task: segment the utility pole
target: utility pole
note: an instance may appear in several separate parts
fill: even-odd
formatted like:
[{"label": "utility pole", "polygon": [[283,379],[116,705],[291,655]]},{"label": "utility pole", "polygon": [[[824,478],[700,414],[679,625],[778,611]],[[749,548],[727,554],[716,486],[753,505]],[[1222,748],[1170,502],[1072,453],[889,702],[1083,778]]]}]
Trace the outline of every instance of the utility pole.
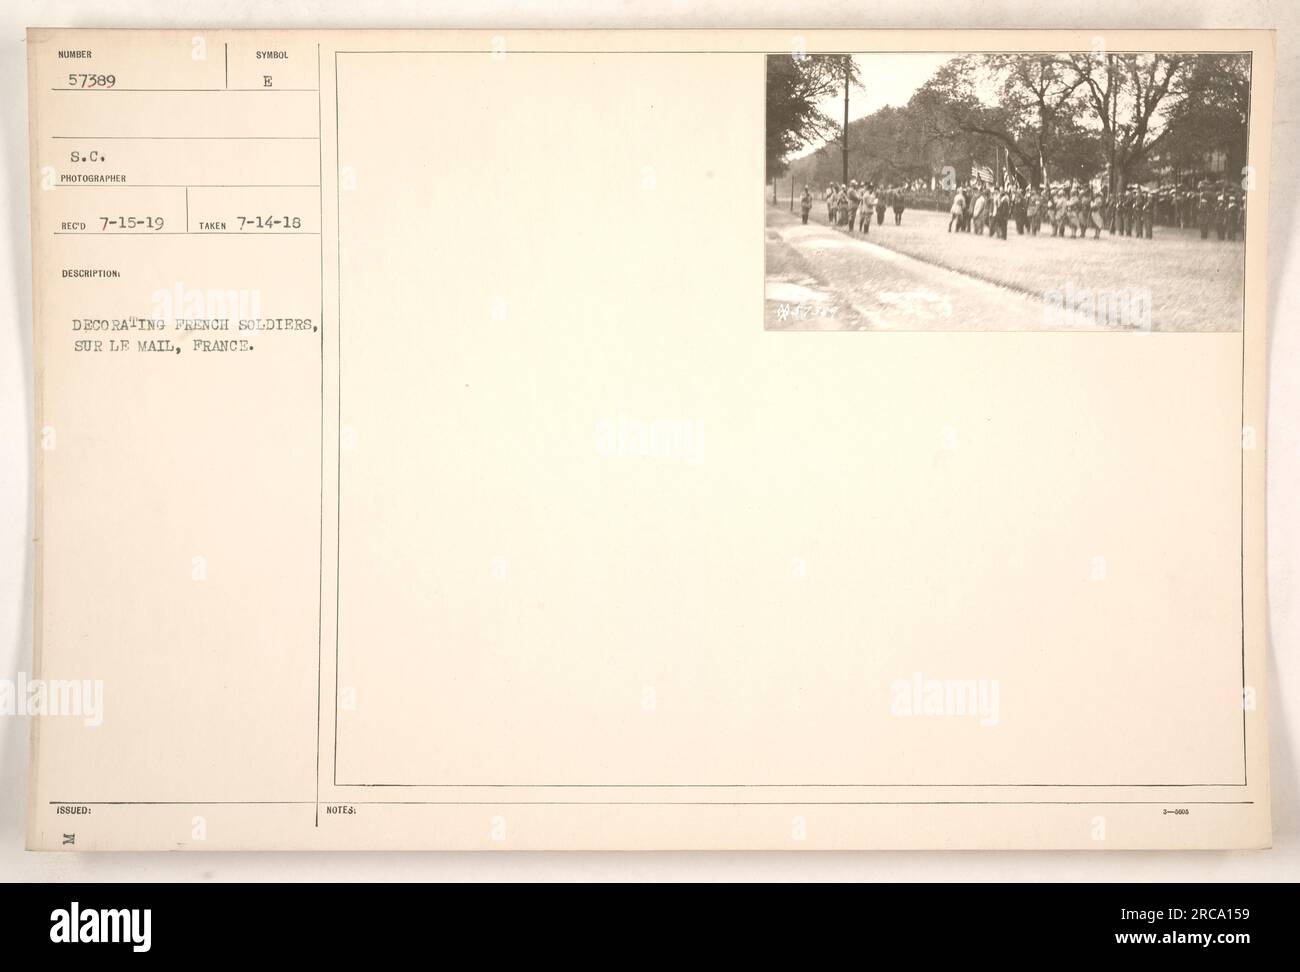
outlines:
[{"label": "utility pole", "polygon": [[851,55],[844,55],[844,105],[842,139],[842,183],[847,184],[849,180],[848,153],[849,97],[849,91],[851,71]]}]

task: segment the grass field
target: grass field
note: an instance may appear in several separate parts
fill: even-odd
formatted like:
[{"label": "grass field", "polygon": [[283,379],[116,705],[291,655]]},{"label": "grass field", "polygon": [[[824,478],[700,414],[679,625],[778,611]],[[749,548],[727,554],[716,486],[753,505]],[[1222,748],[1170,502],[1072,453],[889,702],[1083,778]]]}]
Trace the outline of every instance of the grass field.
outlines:
[{"label": "grass field", "polygon": [[[872,225],[868,241],[1036,297],[1082,291],[1150,295],[1151,328],[1163,331],[1228,331],[1242,328],[1244,283],[1244,243],[1201,240],[1197,231],[1156,227],[1154,240],[1110,236],[1103,230],[1099,240],[1050,237],[1050,229],[1036,237],[1017,236],[1011,223],[1006,241],[967,233],[946,233],[948,215],[924,210],[905,211],[902,226],[893,226],[893,212],[887,212],[884,225]],[[825,224],[825,208],[815,205],[812,218]]]}]

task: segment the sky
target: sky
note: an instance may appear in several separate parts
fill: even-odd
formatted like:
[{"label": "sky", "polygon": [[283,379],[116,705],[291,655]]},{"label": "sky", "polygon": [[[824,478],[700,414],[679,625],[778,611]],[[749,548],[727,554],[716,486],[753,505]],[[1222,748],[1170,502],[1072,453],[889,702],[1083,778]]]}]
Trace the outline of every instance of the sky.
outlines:
[{"label": "sky", "polygon": [[[854,55],[853,59],[859,70],[864,87],[850,90],[850,121],[866,116],[884,107],[905,105],[915,91],[925,83],[943,64],[952,59],[952,54],[883,53]],[[819,107],[827,114],[838,121],[843,117],[842,89],[839,94],[820,103]],[[801,157],[817,150],[822,142],[805,149],[793,158]]]}]

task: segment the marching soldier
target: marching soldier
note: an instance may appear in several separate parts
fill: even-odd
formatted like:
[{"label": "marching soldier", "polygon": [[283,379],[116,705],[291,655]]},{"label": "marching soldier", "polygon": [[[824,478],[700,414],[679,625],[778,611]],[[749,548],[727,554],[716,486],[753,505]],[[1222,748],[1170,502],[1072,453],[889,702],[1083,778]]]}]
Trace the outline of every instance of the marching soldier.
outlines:
[{"label": "marching soldier", "polygon": [[987,192],[982,189],[974,201],[972,212],[972,216],[974,224],[974,231],[976,235],[982,235],[986,219],[986,213],[989,203]]},{"label": "marching soldier", "polygon": [[1089,195],[1089,188],[1072,186],[1070,200],[1073,205],[1071,213],[1072,235],[1077,228],[1078,237],[1086,239],[1090,221],[1090,211],[1091,205]]},{"label": "marching soldier", "polygon": [[959,186],[950,205],[950,218],[947,232],[952,233],[955,224],[958,232],[962,232],[966,208],[965,190]]},{"label": "marching soldier", "polygon": [[1026,214],[1030,234],[1034,236],[1038,235],[1041,228],[1042,218],[1043,200],[1036,188],[1030,190],[1026,204]]},{"label": "marching soldier", "polygon": [[1230,190],[1228,194],[1226,219],[1227,231],[1227,239],[1235,242],[1240,224],[1242,209],[1241,200],[1237,192]]},{"label": "marching soldier", "polygon": [[871,184],[867,184],[863,189],[859,215],[860,229],[863,234],[868,234],[871,226],[873,208],[876,200]]},{"label": "marching soldier", "polygon": [[851,180],[846,200],[847,214],[846,222],[847,228],[850,234],[853,232],[856,216],[862,200],[862,192],[856,180]]},{"label": "marching soldier", "polygon": [[812,199],[809,186],[805,184],[802,193],[800,200],[800,206],[802,223],[806,225],[808,223],[810,211],[812,206]]},{"label": "marching soldier", "polygon": [[904,186],[900,185],[894,189],[891,200],[894,217],[894,222],[896,226],[901,225],[901,219],[907,203],[907,199]]},{"label": "marching soldier", "polygon": [[1087,203],[1089,211],[1089,220],[1094,230],[1094,239],[1099,239],[1103,223],[1105,219],[1106,200],[1102,194],[1087,197]]},{"label": "marching soldier", "polygon": [[1009,199],[1004,190],[995,189],[992,193],[988,210],[989,216],[989,233],[990,239],[1005,239],[1009,203]]},{"label": "marching soldier", "polygon": [[1212,195],[1208,188],[1202,185],[1197,200],[1197,220],[1202,240],[1208,239],[1210,229],[1214,222],[1214,203]]}]

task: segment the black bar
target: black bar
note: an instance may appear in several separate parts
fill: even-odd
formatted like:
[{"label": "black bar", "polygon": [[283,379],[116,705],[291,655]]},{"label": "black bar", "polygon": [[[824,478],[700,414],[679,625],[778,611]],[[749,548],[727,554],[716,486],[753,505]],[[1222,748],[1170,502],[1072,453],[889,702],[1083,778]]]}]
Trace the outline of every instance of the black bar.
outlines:
[{"label": "black bar", "polygon": [[[1254,946],[1286,947],[1291,937],[1288,885],[916,885],[453,885],[203,884],[175,885],[52,884],[3,887],[0,922],[8,960],[32,953],[87,959],[114,952],[129,958],[276,959],[323,963],[405,957],[416,946],[424,964],[499,964],[511,952],[528,962],[552,964],[590,955],[611,968],[675,955],[674,963],[718,953],[731,964],[751,955],[767,966],[787,955],[806,967],[820,967],[832,953],[913,961],[919,968],[935,958],[965,958],[983,965],[1009,957],[1069,957],[1100,952],[1135,956],[1207,954],[1230,961]],[[55,941],[75,936],[113,937],[119,941]]]}]

